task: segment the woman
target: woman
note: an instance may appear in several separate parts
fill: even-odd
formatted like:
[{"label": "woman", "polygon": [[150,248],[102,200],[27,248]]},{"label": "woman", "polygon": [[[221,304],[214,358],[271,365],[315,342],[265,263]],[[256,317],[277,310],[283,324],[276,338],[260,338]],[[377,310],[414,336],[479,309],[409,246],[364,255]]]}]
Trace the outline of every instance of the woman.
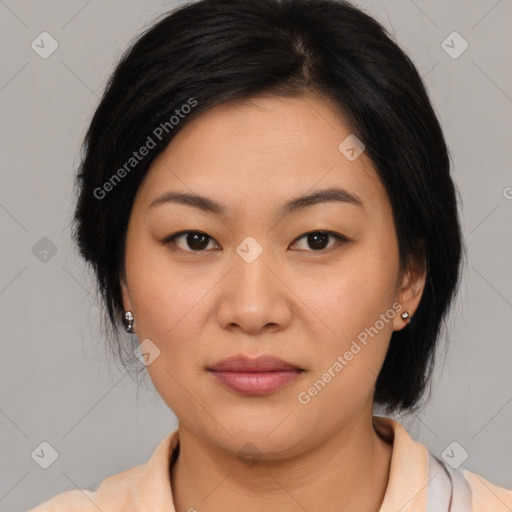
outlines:
[{"label": "woman", "polygon": [[54,497],[32,511],[70,510],[93,511],[341,510],[358,512],[505,511],[512,508],[512,492],[430,454],[396,420],[372,415],[376,404],[388,413],[417,410],[430,382],[436,344],[459,284],[463,247],[447,147],[423,84],[413,64],[376,21],[346,2],[331,0],[201,0],[176,9],[144,33],[119,62],[89,128],[77,183],[79,192],[74,233],[80,252],[95,270],[120,355],[123,347],[117,327],[120,320],[134,341],[134,356],[143,361],[158,393],[179,419],[179,428],[163,439],[147,463],[104,480],[97,490],[73,490]]}]

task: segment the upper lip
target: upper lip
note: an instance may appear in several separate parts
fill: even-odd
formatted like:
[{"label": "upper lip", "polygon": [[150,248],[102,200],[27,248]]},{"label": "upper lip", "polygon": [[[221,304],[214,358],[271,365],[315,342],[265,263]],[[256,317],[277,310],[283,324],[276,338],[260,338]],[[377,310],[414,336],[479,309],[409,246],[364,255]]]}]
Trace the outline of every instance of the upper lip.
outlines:
[{"label": "upper lip", "polygon": [[244,355],[235,355],[219,361],[207,369],[209,370],[220,371],[258,372],[286,370],[302,370],[298,366],[271,355],[262,355],[254,358]]}]

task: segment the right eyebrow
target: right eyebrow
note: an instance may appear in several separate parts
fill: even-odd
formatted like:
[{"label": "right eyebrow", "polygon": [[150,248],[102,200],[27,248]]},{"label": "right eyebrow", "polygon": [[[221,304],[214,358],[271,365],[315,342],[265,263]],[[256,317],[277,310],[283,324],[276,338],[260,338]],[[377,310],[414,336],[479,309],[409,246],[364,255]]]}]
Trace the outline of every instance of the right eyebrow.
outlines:
[{"label": "right eyebrow", "polygon": [[221,215],[225,213],[225,208],[219,203],[207,197],[194,194],[173,191],[169,191],[154,199],[150,204],[148,208],[149,209],[158,205],[173,203],[182,204],[194,207],[206,212],[215,213],[213,214]]}]

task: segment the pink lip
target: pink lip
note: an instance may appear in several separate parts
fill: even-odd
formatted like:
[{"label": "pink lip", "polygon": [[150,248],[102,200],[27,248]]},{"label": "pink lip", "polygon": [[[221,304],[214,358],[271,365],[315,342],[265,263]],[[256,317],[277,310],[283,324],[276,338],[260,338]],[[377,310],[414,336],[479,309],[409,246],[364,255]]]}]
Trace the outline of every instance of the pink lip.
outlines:
[{"label": "pink lip", "polygon": [[255,360],[243,355],[238,355],[222,360],[207,369],[223,384],[227,387],[240,393],[251,395],[262,395],[270,393],[276,390],[295,379],[305,371],[295,365],[282,360],[273,356],[259,356]]}]

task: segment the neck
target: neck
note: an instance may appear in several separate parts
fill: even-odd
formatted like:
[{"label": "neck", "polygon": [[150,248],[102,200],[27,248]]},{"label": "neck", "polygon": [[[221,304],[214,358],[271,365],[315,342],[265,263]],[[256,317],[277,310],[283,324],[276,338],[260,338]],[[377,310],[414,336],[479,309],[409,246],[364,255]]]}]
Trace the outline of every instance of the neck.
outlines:
[{"label": "neck", "polygon": [[289,458],[277,460],[266,460],[262,457],[254,462],[242,464],[235,453],[229,452],[210,446],[188,429],[180,425],[180,451],[171,471],[171,479],[174,504],[177,512],[206,509],[212,512],[233,512],[242,509],[248,512],[275,509],[285,512],[296,512],[300,506],[305,510],[332,510],[335,503],[335,510],[357,510],[361,512],[377,512],[383,500],[388,482],[392,447],[377,435],[372,425],[371,414],[346,425],[331,436]]}]

